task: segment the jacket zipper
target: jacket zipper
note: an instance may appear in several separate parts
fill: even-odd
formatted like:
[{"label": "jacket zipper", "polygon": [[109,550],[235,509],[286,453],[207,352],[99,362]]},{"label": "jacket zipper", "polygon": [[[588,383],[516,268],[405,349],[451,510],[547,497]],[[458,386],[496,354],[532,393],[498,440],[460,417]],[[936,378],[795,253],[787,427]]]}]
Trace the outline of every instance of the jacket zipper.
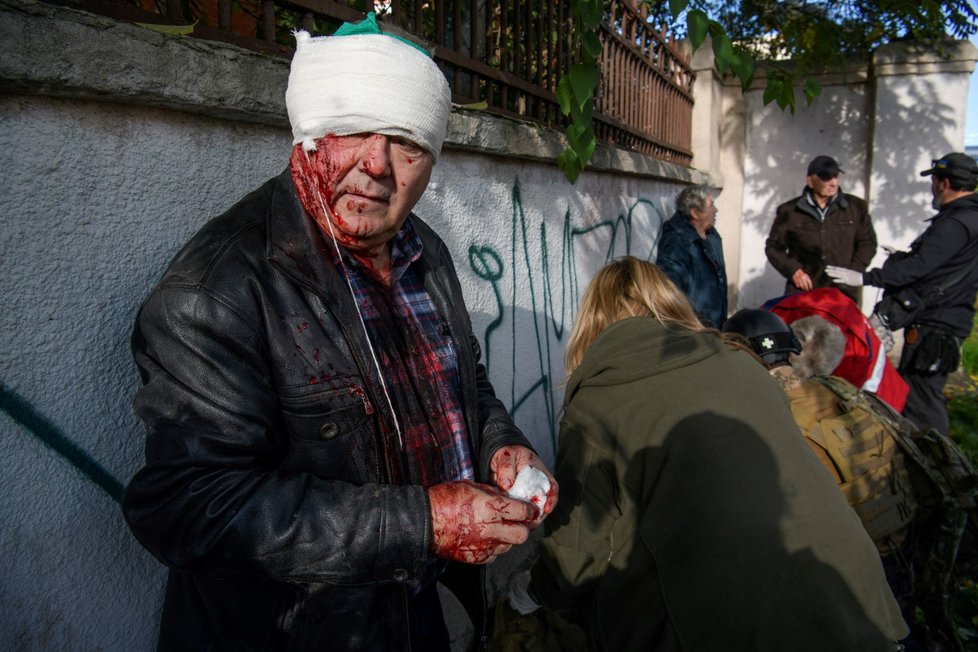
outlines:
[{"label": "jacket zipper", "polygon": [[374,415],[375,410],[366,393],[360,385],[354,385],[351,389],[351,393],[359,398],[363,403],[366,415]]}]

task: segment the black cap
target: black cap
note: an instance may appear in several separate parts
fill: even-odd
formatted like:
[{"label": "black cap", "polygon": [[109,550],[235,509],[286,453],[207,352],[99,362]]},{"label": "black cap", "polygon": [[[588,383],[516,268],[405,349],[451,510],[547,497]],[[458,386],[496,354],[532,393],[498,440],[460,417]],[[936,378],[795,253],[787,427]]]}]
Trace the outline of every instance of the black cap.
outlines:
[{"label": "black cap", "polygon": [[845,172],[839,166],[838,162],[834,158],[824,155],[819,155],[809,163],[807,175],[812,176],[814,175],[826,180],[837,177],[839,174]]},{"label": "black cap", "polygon": [[978,185],[978,164],[975,159],[963,153],[949,153],[938,159],[932,160],[932,167],[921,172],[921,176],[937,175],[942,178],[947,178],[958,183],[973,187]]}]

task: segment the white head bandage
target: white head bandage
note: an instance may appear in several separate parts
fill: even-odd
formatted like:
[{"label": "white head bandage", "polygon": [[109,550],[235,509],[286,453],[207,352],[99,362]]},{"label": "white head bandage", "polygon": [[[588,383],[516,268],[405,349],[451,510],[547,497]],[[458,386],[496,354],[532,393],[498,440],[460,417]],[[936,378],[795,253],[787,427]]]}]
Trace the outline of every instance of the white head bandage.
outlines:
[{"label": "white head bandage", "polygon": [[297,43],[286,92],[286,103],[294,137],[293,144],[301,143],[307,152],[315,149],[314,141],[328,134],[341,136],[359,133],[374,133],[405,138],[421,146],[437,159],[445,137],[451,106],[451,94],[446,78],[431,58],[412,46],[396,38],[381,34],[353,34],[341,36],[313,37],[303,30],[295,33]]}]

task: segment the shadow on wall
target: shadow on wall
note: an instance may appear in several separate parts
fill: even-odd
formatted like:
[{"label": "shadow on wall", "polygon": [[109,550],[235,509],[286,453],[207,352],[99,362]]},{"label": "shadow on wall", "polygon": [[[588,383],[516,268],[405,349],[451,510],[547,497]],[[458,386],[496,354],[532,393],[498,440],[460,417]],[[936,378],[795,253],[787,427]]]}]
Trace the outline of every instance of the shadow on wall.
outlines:
[{"label": "shadow on wall", "polygon": [[474,242],[469,245],[466,263],[480,281],[491,285],[494,302],[483,311],[472,311],[475,332],[483,348],[483,361],[498,394],[545,460],[552,461],[556,450],[557,430],[564,378],[562,353],[575,316],[580,295],[595,271],[614,257],[628,254],[654,261],[659,233],[666,216],[660,202],[644,198],[636,199],[616,216],[582,224],[586,219],[565,209],[562,221],[548,220],[561,225],[558,233],[549,233],[545,216],[528,214],[523,203],[519,180],[513,185],[509,240],[504,249]]},{"label": "shadow on wall", "polygon": [[799,112],[793,116],[772,104],[763,108],[759,91],[747,97],[749,125],[743,221],[746,241],[755,241],[746,254],[742,272],[742,289],[738,308],[754,306],[783,293],[784,279],[770,266],[762,250],[779,204],[798,196],[804,188],[808,162],[816,155],[827,154],[836,158],[845,172],[842,178],[843,191],[868,199],[876,227],[885,223],[901,242],[907,242],[923,229],[922,220],[930,216],[928,181],[919,178],[920,164],[944,153],[947,126],[955,117],[958,109],[940,100],[940,90],[932,80],[910,81],[916,85],[903,91],[914,100],[908,101],[897,91],[879,81],[875,97],[865,85],[827,87],[811,107],[804,107],[804,99],[799,97]]},{"label": "shadow on wall", "polygon": [[890,92],[885,97],[878,91],[877,114],[877,133],[882,136],[885,128],[885,143],[880,137],[881,146],[874,159],[873,192],[875,199],[871,209],[877,222],[885,220],[896,237],[903,242],[909,242],[925,229],[923,221],[935,214],[930,205],[930,179],[919,176],[919,172],[929,166],[930,161],[959,146],[948,143],[947,127],[956,121],[959,109],[942,101],[941,87],[933,79],[920,81],[913,90],[917,100],[907,106],[898,105]]}]

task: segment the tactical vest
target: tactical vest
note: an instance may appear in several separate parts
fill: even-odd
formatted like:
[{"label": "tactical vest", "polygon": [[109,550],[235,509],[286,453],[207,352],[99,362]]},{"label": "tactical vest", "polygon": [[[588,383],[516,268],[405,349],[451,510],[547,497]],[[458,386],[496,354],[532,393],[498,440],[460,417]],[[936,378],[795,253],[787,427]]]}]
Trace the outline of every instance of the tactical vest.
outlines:
[{"label": "tactical vest", "polygon": [[915,620],[923,633],[923,648],[929,652],[966,651],[950,613],[950,597],[957,591],[952,579],[958,560],[963,556],[973,567],[978,559],[978,474],[958,447],[950,439],[934,430],[921,431],[878,398],[860,390],[838,377],[812,377],[812,382],[788,391],[792,410],[808,441],[826,453],[839,478],[842,491],[882,553],[894,552],[888,559],[896,560],[897,571],[892,571],[903,589],[897,596],[903,606],[905,618]]},{"label": "tactical vest", "polygon": [[833,466],[841,491],[862,522],[867,532],[883,553],[893,544],[902,540],[905,529],[917,512],[914,489],[891,421],[883,417],[859,390],[845,379],[831,376],[817,376],[788,392],[794,417],[807,439],[827,455],[820,455],[824,464],[826,456]]}]

